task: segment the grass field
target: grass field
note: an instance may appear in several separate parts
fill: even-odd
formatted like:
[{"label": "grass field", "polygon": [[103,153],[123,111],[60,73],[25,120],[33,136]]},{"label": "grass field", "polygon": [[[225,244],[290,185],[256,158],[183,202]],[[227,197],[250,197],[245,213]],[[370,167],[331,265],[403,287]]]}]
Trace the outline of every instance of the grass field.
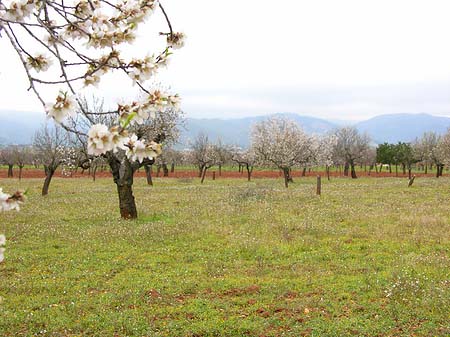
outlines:
[{"label": "grass field", "polygon": [[155,187],[148,187],[141,177],[134,182],[139,215],[138,221],[123,221],[119,219],[115,187],[110,179],[59,179],[53,180],[49,197],[39,197],[42,180],[1,180],[0,185],[7,191],[29,187],[29,198],[21,212],[0,213],[0,229],[8,238],[4,264],[0,264],[0,336],[345,336],[450,336],[450,178],[419,178],[410,189],[405,179],[335,179],[323,182],[323,196],[315,196],[315,178],[299,178],[286,190],[281,179],[261,179],[248,183],[243,179],[208,180],[202,185],[195,179],[155,179]]}]

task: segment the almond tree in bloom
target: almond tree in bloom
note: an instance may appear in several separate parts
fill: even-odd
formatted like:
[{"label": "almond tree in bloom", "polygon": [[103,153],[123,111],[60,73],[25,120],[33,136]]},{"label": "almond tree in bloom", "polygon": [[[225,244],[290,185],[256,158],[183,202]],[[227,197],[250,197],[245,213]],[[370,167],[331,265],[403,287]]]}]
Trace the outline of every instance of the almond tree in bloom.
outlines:
[{"label": "almond tree in bloom", "polygon": [[193,164],[197,166],[199,171],[199,175],[198,175],[201,179],[201,183],[203,183],[206,175],[207,170],[213,166],[217,164],[217,152],[215,147],[209,140],[208,136],[200,132],[191,144],[191,149],[189,153],[189,161]]},{"label": "almond tree in bloom", "polygon": [[232,160],[237,163],[240,167],[245,167],[247,171],[247,180],[251,182],[251,175],[253,171],[254,166],[255,166],[257,161],[257,157],[253,148],[248,149],[244,150],[239,148],[233,151]]},{"label": "almond tree in bloom", "polygon": [[335,150],[335,156],[341,160],[345,165],[345,169],[344,173],[347,177],[349,167],[351,170],[351,178],[357,178],[355,167],[356,163],[361,161],[366,153],[370,146],[370,137],[366,134],[360,134],[356,128],[352,127],[343,127],[336,130],[334,134],[337,140],[334,150]]},{"label": "almond tree in bloom", "polygon": [[310,139],[297,124],[293,121],[283,118],[275,117],[255,124],[253,128],[251,138],[252,142],[252,146],[259,162],[272,165],[283,171],[284,176],[285,186],[287,188],[291,179],[290,171],[292,167],[304,163],[305,157],[309,152]]},{"label": "almond tree in bloom", "polygon": [[59,127],[52,127],[44,126],[34,134],[33,146],[36,158],[38,158],[39,162],[43,164],[46,177],[42,189],[42,195],[44,196],[48,194],[51,181],[58,167],[63,164],[69,156],[67,152],[71,149],[67,147],[68,143],[68,134]]},{"label": "almond tree in bloom", "polygon": [[311,146],[314,160],[314,164],[318,166],[325,166],[328,181],[330,179],[330,168],[334,163],[334,149],[337,143],[337,139],[335,135],[331,134],[327,134],[320,137],[316,136],[311,138]]},{"label": "almond tree in bloom", "polygon": [[[129,169],[128,165],[121,165],[125,161],[142,163],[146,158],[154,159],[161,151],[161,147],[156,140],[147,140],[131,130],[132,126],[143,124],[158,113],[163,113],[168,109],[178,109],[180,101],[179,96],[165,91],[151,88],[146,85],[160,69],[166,66],[173,50],[184,46],[184,34],[173,31],[172,26],[162,4],[157,0],[58,0],[52,1],[30,0],[0,0],[0,28],[1,36],[9,41],[11,46],[17,53],[29,82],[29,90],[33,92],[44,108],[48,117],[52,118],[63,128],[74,133],[79,137],[87,137],[87,149],[90,156],[106,156],[112,169],[118,172],[114,178],[118,187],[122,218],[136,218],[137,214],[131,189],[133,168]],[[104,74],[119,76],[118,81],[128,80],[135,88],[138,99],[128,102],[121,102],[112,110],[99,112],[85,110],[79,95],[86,86],[101,86]],[[144,54],[131,57],[127,56],[127,48],[135,42],[137,34],[155,11],[163,16],[167,23],[166,31],[159,33],[163,46],[158,50],[147,50],[148,44],[143,45],[140,49]],[[80,118],[79,111],[83,112],[81,119],[86,119],[91,122],[88,130],[75,126]],[[95,117],[101,115],[109,115],[108,124],[96,123]],[[54,93],[51,97],[45,97],[42,86],[51,87]],[[118,162],[113,154],[120,151],[123,155]],[[123,166],[128,169],[123,173]]]}]

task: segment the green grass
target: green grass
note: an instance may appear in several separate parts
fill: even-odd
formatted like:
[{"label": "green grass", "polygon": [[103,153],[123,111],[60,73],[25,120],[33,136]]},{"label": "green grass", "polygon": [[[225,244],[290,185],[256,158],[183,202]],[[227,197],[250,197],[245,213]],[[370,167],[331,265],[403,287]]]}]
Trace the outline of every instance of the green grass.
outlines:
[{"label": "green grass", "polygon": [[197,179],[155,179],[155,187],[147,187],[143,179],[135,179],[135,194],[140,215],[137,221],[119,220],[116,192],[111,178],[93,182],[88,179],[54,179],[48,198],[39,197],[42,180],[1,180],[0,185],[7,191],[29,187],[29,199],[20,213],[0,213],[0,231],[7,235],[6,261],[0,265],[0,336],[351,336],[450,336],[450,179],[420,178],[408,189],[406,179],[335,179],[323,182],[323,196],[315,197],[315,178],[296,179],[287,191],[280,179],[262,179],[249,183],[242,179],[208,180],[201,186]]}]

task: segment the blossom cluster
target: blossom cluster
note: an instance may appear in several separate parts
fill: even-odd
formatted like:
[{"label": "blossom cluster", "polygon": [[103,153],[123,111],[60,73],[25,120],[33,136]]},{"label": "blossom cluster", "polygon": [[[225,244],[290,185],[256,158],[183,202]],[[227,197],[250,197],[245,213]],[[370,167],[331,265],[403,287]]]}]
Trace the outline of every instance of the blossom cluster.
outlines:
[{"label": "blossom cluster", "polygon": [[3,192],[2,188],[0,188],[0,212],[5,211],[15,210],[19,211],[20,209],[20,204],[24,202],[25,201],[25,197],[24,193],[19,191],[11,195],[8,194]]},{"label": "blossom cluster", "polygon": [[[172,51],[184,46],[186,37],[184,33],[174,31],[166,13],[159,0],[60,0],[44,2],[37,0],[5,0],[0,3],[0,28],[4,30],[13,47],[20,56],[30,83],[30,87],[44,106],[47,116],[53,119],[60,124],[76,122],[77,112],[85,113],[77,96],[82,88],[89,86],[99,86],[102,76],[108,73],[118,73],[126,76],[137,88],[143,101],[117,105],[118,120],[114,125],[98,124],[96,119],[89,119],[92,125],[88,132],[88,154],[98,156],[110,151],[124,151],[130,160],[143,161],[145,157],[154,158],[160,153],[161,147],[156,143],[144,140],[129,132],[129,127],[143,124],[158,113],[163,113],[168,109],[179,109],[180,99],[178,95],[171,95],[159,90],[147,90],[144,86],[145,82],[151,80],[160,69],[168,64]],[[159,32],[164,39],[159,51],[148,53],[143,57],[135,57],[128,59],[124,56],[127,46],[135,41],[140,26],[160,7],[170,32]],[[54,85],[59,87],[55,100],[48,102],[40,93],[37,87],[43,85]],[[16,33],[15,28],[20,29],[25,28],[24,34],[28,33],[32,39],[26,39]],[[37,50],[29,41],[34,41],[42,52]],[[43,74],[50,74],[45,79],[37,78]],[[56,78],[55,71],[60,73]]]}]

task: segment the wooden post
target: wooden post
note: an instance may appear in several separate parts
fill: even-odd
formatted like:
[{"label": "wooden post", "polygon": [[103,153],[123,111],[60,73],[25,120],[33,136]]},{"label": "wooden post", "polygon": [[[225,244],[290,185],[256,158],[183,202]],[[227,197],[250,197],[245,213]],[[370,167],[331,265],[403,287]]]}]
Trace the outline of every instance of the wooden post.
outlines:
[{"label": "wooden post", "polygon": [[215,173],[217,172],[213,171],[212,174],[212,180],[215,180]]},{"label": "wooden post", "polygon": [[317,176],[317,188],[316,193],[317,195],[321,195],[321,176],[319,176],[321,175]]}]

